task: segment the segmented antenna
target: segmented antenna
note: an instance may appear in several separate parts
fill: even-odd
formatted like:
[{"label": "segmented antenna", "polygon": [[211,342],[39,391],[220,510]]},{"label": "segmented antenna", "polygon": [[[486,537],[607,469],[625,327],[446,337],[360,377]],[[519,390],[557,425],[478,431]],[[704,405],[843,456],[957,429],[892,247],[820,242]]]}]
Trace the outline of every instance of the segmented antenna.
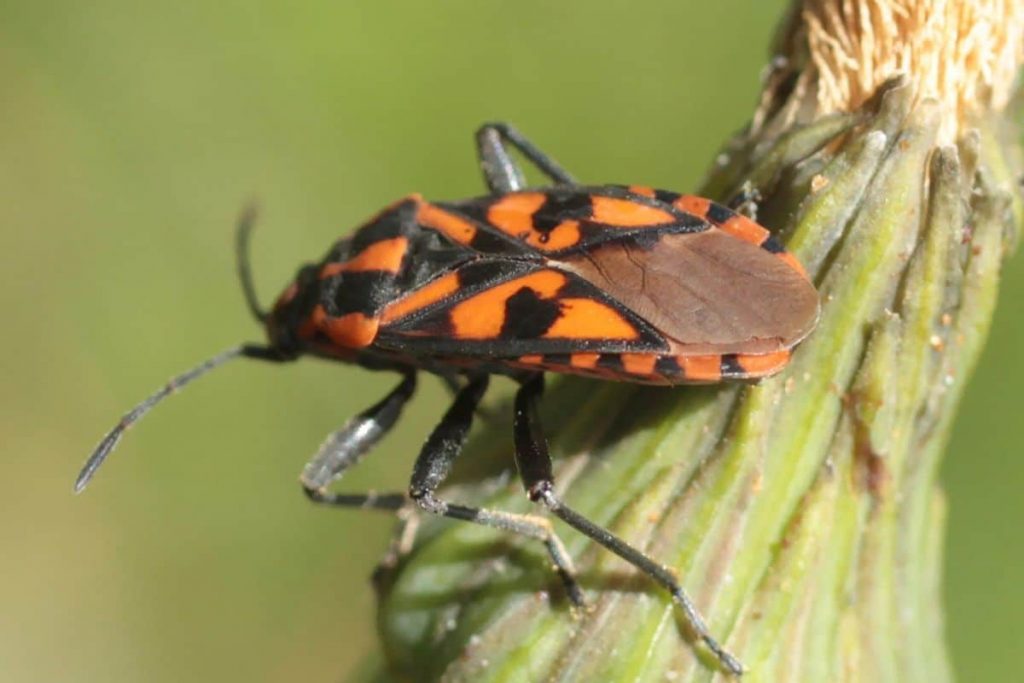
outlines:
[{"label": "segmented antenna", "polygon": [[232,359],[246,355],[256,356],[262,350],[245,345],[240,345],[222,352],[174,378],[123,416],[119,422],[101,441],[84,465],[75,482],[74,490],[77,494],[84,489],[106,458],[116,446],[126,430],[139,420],[163,399],[201,376]]},{"label": "segmented antenna", "polygon": [[236,255],[237,271],[248,307],[253,316],[261,323],[266,323],[268,316],[267,312],[261,307],[257,296],[250,266],[249,249],[251,232],[258,214],[258,207],[254,202],[247,205],[240,216],[236,231]]}]

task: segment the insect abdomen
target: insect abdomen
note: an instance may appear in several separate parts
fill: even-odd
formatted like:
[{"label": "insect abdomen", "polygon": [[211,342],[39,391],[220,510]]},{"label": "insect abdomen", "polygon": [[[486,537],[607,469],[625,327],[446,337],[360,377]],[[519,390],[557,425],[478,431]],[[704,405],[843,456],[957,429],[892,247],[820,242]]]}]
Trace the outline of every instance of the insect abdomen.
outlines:
[{"label": "insect abdomen", "polygon": [[517,368],[572,374],[608,380],[661,385],[714,383],[724,380],[753,380],[775,374],[789,362],[790,352],[785,350],[767,354],[670,355],[638,353],[593,353],[524,355],[504,363]]}]

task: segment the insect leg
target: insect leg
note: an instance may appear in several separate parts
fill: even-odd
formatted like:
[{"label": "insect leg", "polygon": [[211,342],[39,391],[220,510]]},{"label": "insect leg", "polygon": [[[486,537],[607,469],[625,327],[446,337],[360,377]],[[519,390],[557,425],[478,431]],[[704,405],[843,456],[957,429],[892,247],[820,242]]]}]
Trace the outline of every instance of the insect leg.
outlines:
[{"label": "insect leg", "polygon": [[[457,375],[447,374],[439,375],[447,390],[450,392],[453,399],[463,387],[462,383]],[[489,423],[494,421],[497,416],[495,411],[478,405],[475,412],[476,416]]]},{"label": "insect leg", "polygon": [[387,549],[382,557],[378,562],[372,573],[371,580],[378,588],[383,587],[389,578],[391,571],[397,567],[400,560],[411,552],[420,523],[420,516],[417,508],[407,505],[397,510],[398,523],[393,533]]},{"label": "insect leg", "polygon": [[475,409],[488,385],[488,377],[484,375],[473,379],[458,394],[454,402],[427,440],[415,464],[408,494],[422,509],[433,514],[471,522],[534,538],[543,542],[572,602],[577,605],[583,604],[583,595],[575,579],[575,572],[570,556],[546,518],[510,513],[454,504],[437,497],[436,492],[447,476],[454,460],[462,449],[471,424]]},{"label": "insect leg", "polygon": [[410,371],[406,373],[401,382],[379,402],[351,419],[340,429],[332,433],[305,467],[300,477],[300,481],[307,496],[315,502],[346,507],[360,507],[399,511],[407,502],[407,498],[402,493],[384,494],[340,494],[326,491],[326,487],[341,477],[348,468],[355,464],[387,433],[397,420],[405,404],[416,390],[416,374]]},{"label": "insect leg", "polygon": [[514,147],[557,185],[573,185],[577,183],[572,176],[550,157],[535,146],[513,127],[506,123],[497,122],[485,124],[478,129],[476,136],[479,160],[487,184],[492,194],[502,194],[520,190],[527,185],[522,170],[511,156],[507,145]]},{"label": "insect leg", "polygon": [[680,607],[689,626],[714,654],[725,668],[737,675],[743,672],[742,664],[716,641],[709,631],[703,619],[681,586],[673,571],[648,556],[622,539],[565,505],[555,493],[550,456],[537,411],[537,400],[544,390],[543,374],[538,374],[523,383],[516,395],[514,413],[514,430],[517,466],[530,500],[541,504],[557,517],[633,565],[668,590],[676,604]]},{"label": "insect leg", "polygon": [[400,492],[382,494],[373,492],[361,494],[327,492],[326,487],[341,477],[347,469],[356,464],[395,424],[404,406],[415,390],[416,374],[407,371],[401,383],[379,402],[348,421],[342,428],[332,433],[304,469],[300,479],[304,491],[309,499],[316,503],[341,507],[371,509],[395,512],[399,519],[398,529],[384,555],[373,572],[374,581],[379,584],[410,550],[418,525],[418,518],[405,494]]},{"label": "insect leg", "polygon": [[727,201],[726,206],[733,211],[756,221],[759,202],[762,202],[763,197],[758,189],[748,180],[742,186],[738,192]]}]

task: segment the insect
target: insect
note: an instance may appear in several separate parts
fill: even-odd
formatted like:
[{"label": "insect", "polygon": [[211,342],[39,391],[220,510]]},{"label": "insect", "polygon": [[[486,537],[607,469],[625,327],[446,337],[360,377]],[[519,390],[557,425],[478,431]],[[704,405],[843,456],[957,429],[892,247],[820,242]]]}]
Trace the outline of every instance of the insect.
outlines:
[{"label": "insect", "polygon": [[[784,368],[793,347],[811,332],[818,318],[819,297],[801,266],[765,229],[747,217],[703,198],[636,186],[583,186],[507,123],[482,126],[475,137],[488,195],[463,201],[431,203],[414,194],[387,207],[348,238],[337,241],[321,261],[303,266],[268,313],[257,300],[247,256],[252,214],[241,221],[237,235],[238,272],[248,306],[267,331],[267,344],[243,344],[225,351],[177,377],[133,409],[104,437],[79,474],[75,487],[80,492],[129,427],[170,393],[231,359],[242,357],[278,363],[312,355],[400,373],[401,381],[385,397],[334,432],[302,471],[301,486],[312,501],[329,505],[398,511],[411,502],[426,512],[485,525],[536,539],[544,545],[572,603],[584,603],[573,563],[547,517],[516,514],[456,504],[437,494],[462,446],[491,374],[504,374],[518,381],[513,423],[516,466],[529,499],[628,562],[668,590],[691,627],[727,670],[740,675],[743,665],[717,642],[671,570],[572,509],[555,493],[552,466],[537,410],[546,371],[649,384],[676,384],[758,379]],[[414,467],[408,492],[383,495],[341,494],[327,489],[391,430],[414,391],[420,370],[442,375],[457,386],[454,401],[425,443]],[[511,152],[514,148],[551,180],[550,187],[529,188]]]}]

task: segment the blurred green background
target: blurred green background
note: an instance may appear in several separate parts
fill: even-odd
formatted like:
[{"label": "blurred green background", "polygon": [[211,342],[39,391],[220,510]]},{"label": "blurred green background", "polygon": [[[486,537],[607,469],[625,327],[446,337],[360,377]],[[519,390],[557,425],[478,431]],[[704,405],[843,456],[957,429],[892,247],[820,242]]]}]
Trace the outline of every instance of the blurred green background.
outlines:
[{"label": "blurred green background", "polygon": [[[375,648],[373,595],[366,576],[385,546],[391,522],[379,516],[314,509],[299,492],[295,476],[325,434],[383,392],[392,379],[312,360],[281,369],[240,361],[167,403],[129,437],[85,496],[71,496],[71,480],[88,451],[122,412],[172,374],[237,341],[262,338],[244,307],[233,273],[232,226],[242,203],[256,196],[264,207],[253,262],[262,298],[269,300],[298,266],[387,202],[413,190],[440,199],[481,193],[470,134],[485,119],[510,119],[586,181],[643,183],[679,189],[694,188],[722,141],[745,122],[757,93],[758,77],[783,2],[758,0],[639,2],[250,2],[6,1],[0,5],[0,259],[4,323],[0,400],[0,677],[6,681],[340,681]],[[1021,526],[1024,516],[1021,402],[1014,396],[1024,377],[1020,353],[1024,327],[1014,305],[1024,294],[1024,269],[1011,262],[992,339],[965,401],[944,473],[951,505],[946,596],[955,664],[964,680],[1006,679],[1024,646]],[[345,481],[349,489],[403,487],[417,445],[440,412],[443,391],[428,381],[397,434]]]}]

